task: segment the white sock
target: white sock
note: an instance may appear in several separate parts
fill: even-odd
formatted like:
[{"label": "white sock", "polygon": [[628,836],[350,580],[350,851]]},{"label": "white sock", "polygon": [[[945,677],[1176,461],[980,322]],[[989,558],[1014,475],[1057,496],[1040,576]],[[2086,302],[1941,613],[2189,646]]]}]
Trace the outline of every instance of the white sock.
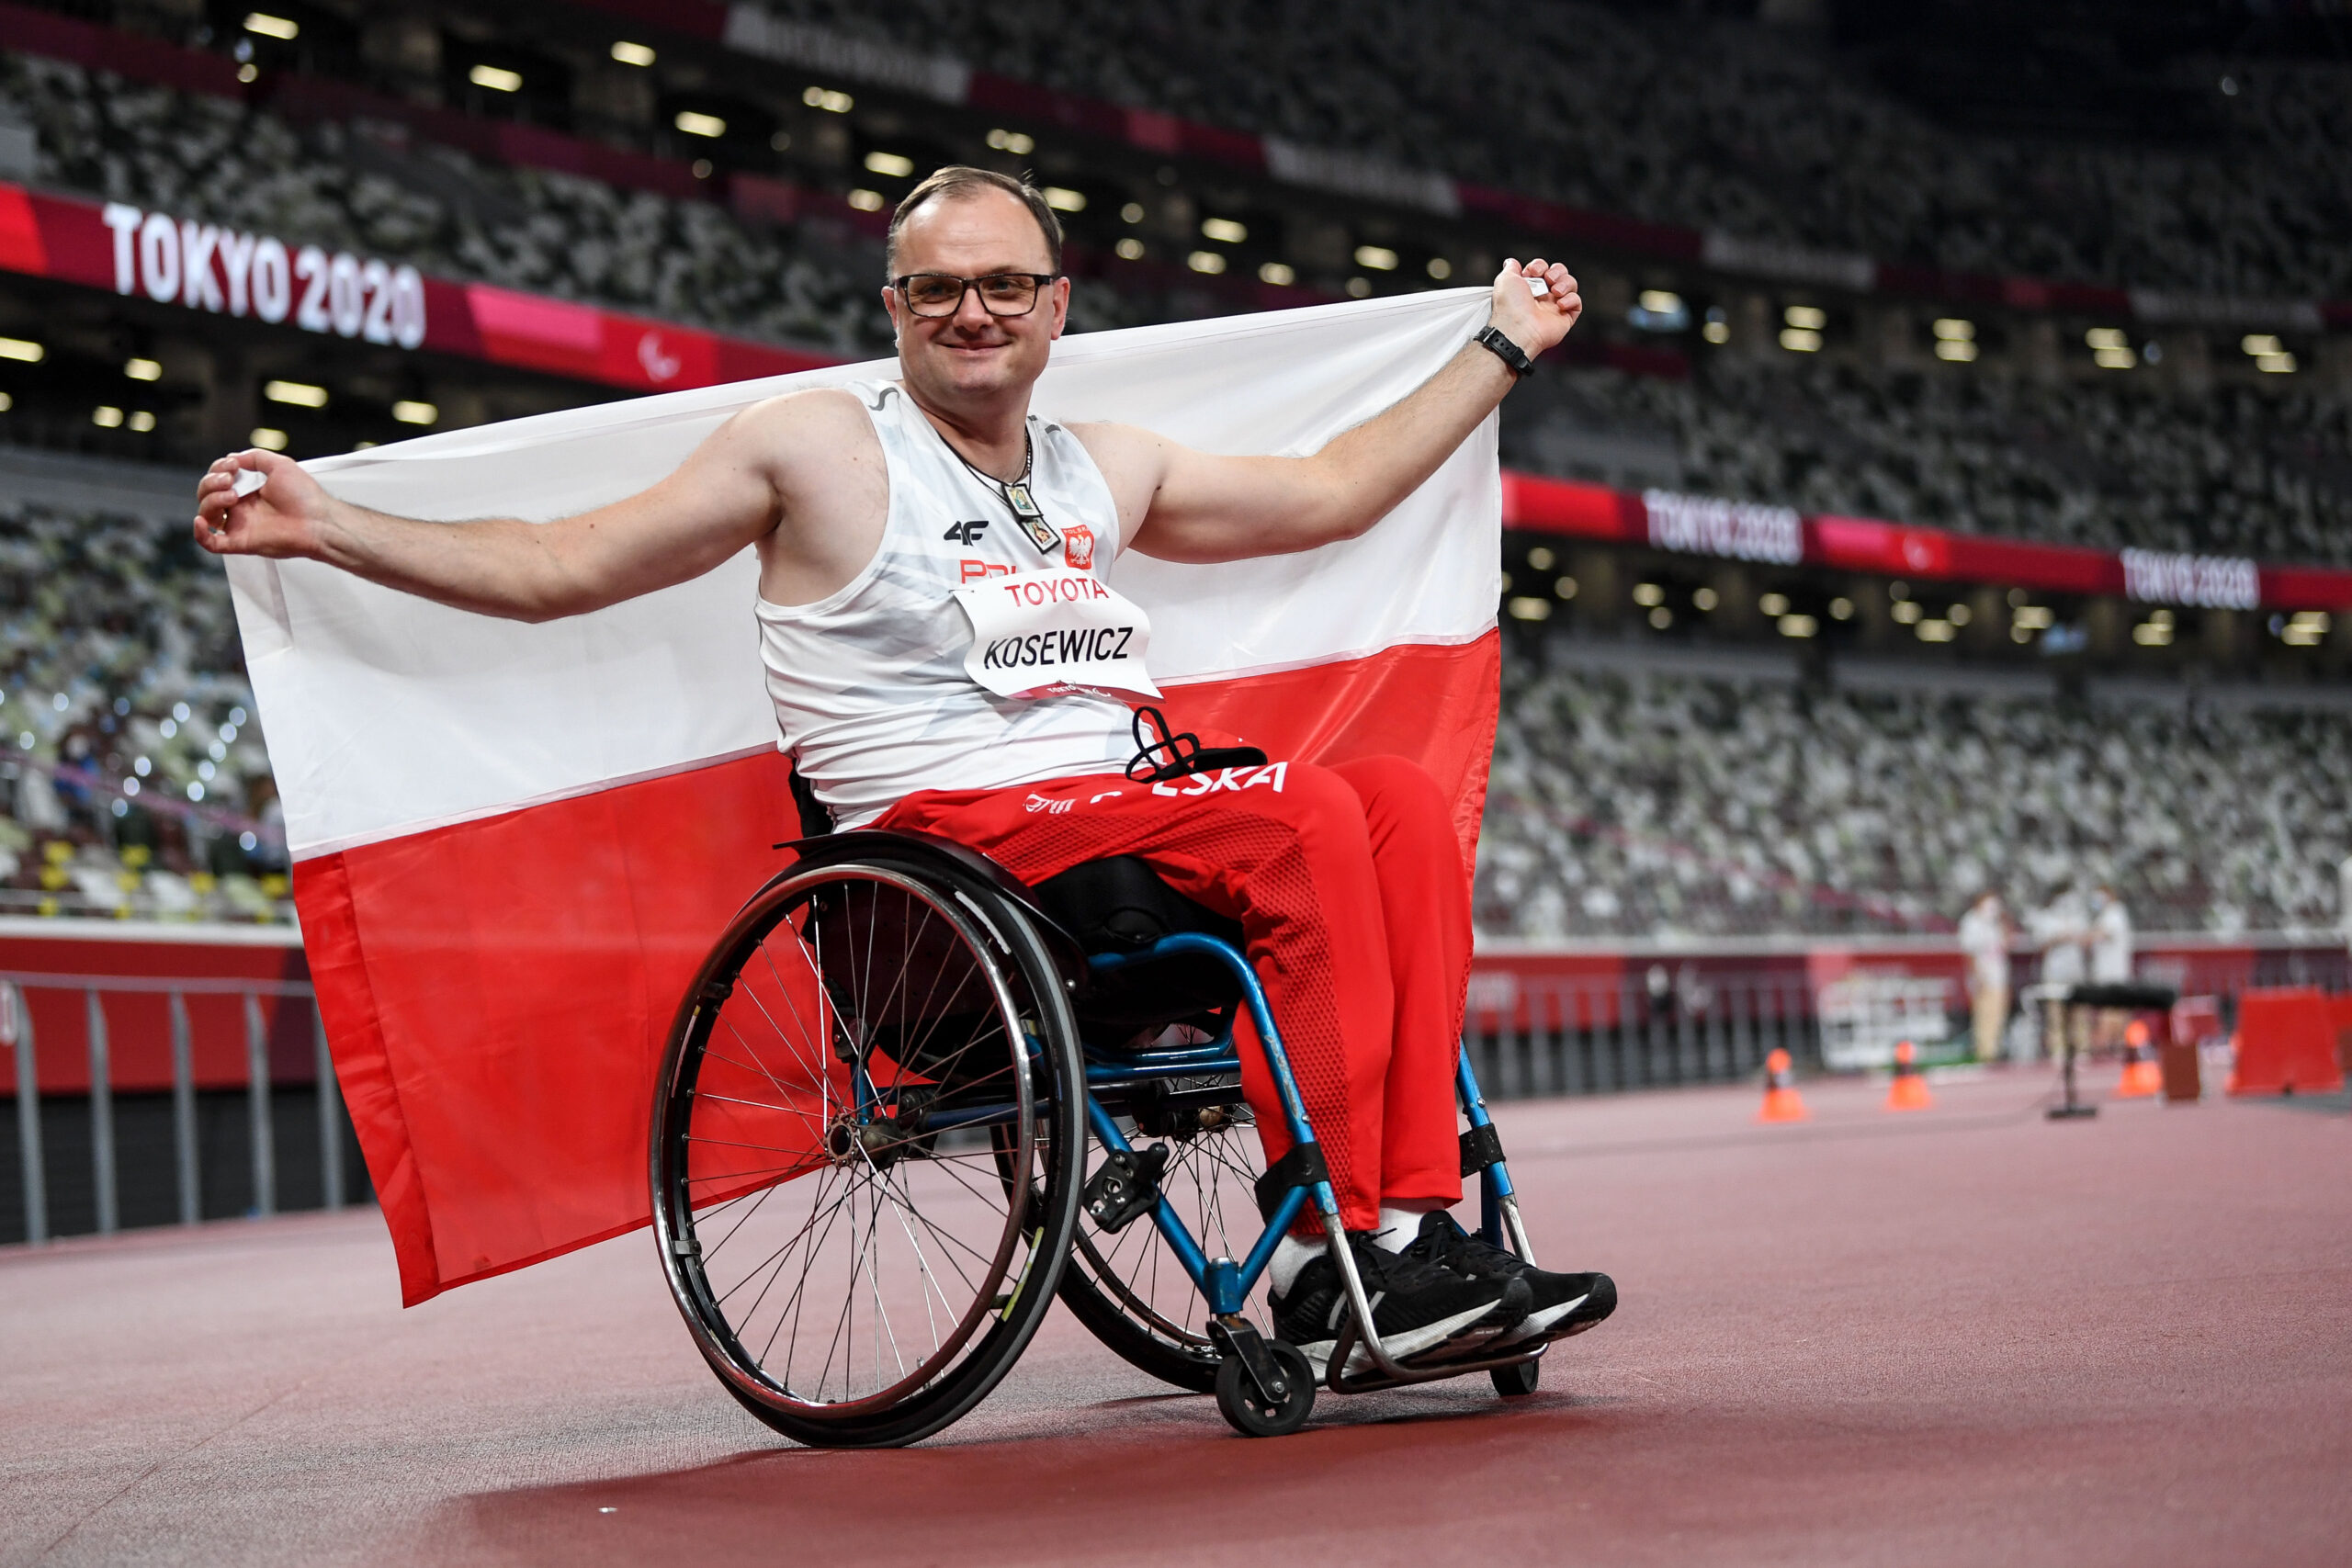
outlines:
[{"label": "white sock", "polygon": [[1278,1243],[1274,1253],[1269,1262],[1267,1272],[1272,1292],[1288,1296],[1297,1275],[1306,1263],[1327,1252],[1326,1244],[1319,1238],[1312,1242],[1302,1241],[1295,1235],[1286,1234]]},{"label": "white sock", "polygon": [[1418,1238],[1423,1214],[1444,1206],[1438,1203],[1420,1208],[1405,1208],[1384,1204],[1379,1211],[1378,1226],[1373,1235],[1373,1240],[1384,1249],[1393,1253],[1400,1253]]}]

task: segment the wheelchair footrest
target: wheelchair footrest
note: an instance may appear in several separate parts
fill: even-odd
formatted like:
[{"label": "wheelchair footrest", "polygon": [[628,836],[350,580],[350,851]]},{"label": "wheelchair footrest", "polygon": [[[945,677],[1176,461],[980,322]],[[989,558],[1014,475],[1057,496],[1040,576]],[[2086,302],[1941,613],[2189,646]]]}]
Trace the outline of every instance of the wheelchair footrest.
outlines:
[{"label": "wheelchair footrest", "polygon": [[1254,1182],[1254,1191],[1261,1216],[1271,1223],[1287,1192],[1293,1188],[1306,1187],[1329,1179],[1329,1167],[1318,1143],[1308,1142],[1296,1145]]},{"label": "wheelchair footrest", "polygon": [[1503,1162],[1505,1157],[1498,1132],[1492,1124],[1472,1128],[1460,1134],[1461,1163],[1460,1175],[1465,1179]]},{"label": "wheelchair footrest", "polygon": [[1115,1234],[1154,1207],[1159,1197],[1159,1182],[1170,1155],[1166,1145],[1155,1145],[1141,1150],[1112,1150],[1083,1189],[1082,1199],[1085,1211],[1100,1230]]}]

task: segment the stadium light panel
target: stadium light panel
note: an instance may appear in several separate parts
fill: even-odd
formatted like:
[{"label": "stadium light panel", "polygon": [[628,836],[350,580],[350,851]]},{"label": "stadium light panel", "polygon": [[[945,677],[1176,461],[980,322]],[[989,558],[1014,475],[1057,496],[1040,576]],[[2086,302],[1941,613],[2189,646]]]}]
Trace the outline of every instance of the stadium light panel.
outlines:
[{"label": "stadium light panel", "polygon": [[650,67],[655,63],[657,57],[656,52],[651,47],[633,41],[620,40],[610,45],[610,57],[616,62],[637,67]]},{"label": "stadium light panel", "polygon": [[1891,612],[1896,622],[1907,625],[1916,625],[1922,621],[1925,612],[1917,602],[1905,599],[1894,602]]},{"label": "stadium light panel", "polygon": [[110,405],[101,405],[95,410],[92,416],[93,423],[101,428],[112,429],[120,427],[124,423],[124,412],[120,408]]},{"label": "stadium light panel", "polygon": [[517,72],[484,63],[477,63],[469,69],[468,80],[473,85],[490,90],[506,93],[518,92],[523,84],[523,77]]},{"label": "stadium light panel", "polygon": [[2144,647],[2167,647],[2173,637],[2173,629],[2170,625],[2152,620],[2133,626],[2132,634],[2134,644]]},{"label": "stadium light panel", "polygon": [[2256,362],[2258,370],[2267,373],[2293,373],[2298,367],[2293,354],[2282,353],[2257,355]]},{"label": "stadium light panel", "polygon": [[245,31],[289,42],[298,38],[300,30],[299,23],[292,19],[261,12],[253,12],[245,17],[242,25]]},{"label": "stadium light panel", "polygon": [[1693,606],[1702,612],[1710,612],[1716,608],[1719,602],[1719,597],[1715,590],[1711,587],[1702,586],[1694,592],[1692,598]]},{"label": "stadium light panel", "polygon": [[1788,613],[1790,605],[1786,596],[1778,592],[1768,592],[1759,597],[1758,605],[1759,612],[1768,617],[1776,618]]},{"label": "stadium light panel", "polygon": [[1657,583],[1641,582],[1635,585],[1632,593],[1633,600],[1638,606],[1654,607],[1663,604],[1664,591]]},{"label": "stadium light panel", "polygon": [[1532,596],[1519,596],[1511,599],[1508,604],[1509,613],[1516,619],[1531,622],[1540,622],[1549,617],[1552,607],[1548,600]]},{"label": "stadium light panel", "polygon": [[1353,254],[1356,264],[1368,269],[1378,271],[1394,271],[1398,265],[1398,256],[1395,251],[1385,247],[1371,245],[1363,245],[1356,248]]},{"label": "stadium light panel", "polygon": [[847,114],[854,107],[854,99],[850,94],[812,85],[804,90],[801,100],[808,107],[839,114]]},{"label": "stadium light panel", "polygon": [[411,400],[402,400],[393,403],[390,412],[394,420],[407,424],[430,425],[438,422],[438,407],[431,402]]},{"label": "stadium light panel", "polygon": [[1279,262],[1266,262],[1260,266],[1258,273],[1261,281],[1276,286],[1290,286],[1295,282],[1295,271],[1288,265]]},{"label": "stadium light panel", "polygon": [[1577,580],[1570,576],[1562,576],[1555,581],[1554,587],[1556,597],[1565,602],[1573,600],[1577,595],[1578,586]]},{"label": "stadium light panel", "polygon": [[1849,598],[1839,596],[1832,600],[1828,607],[1829,613],[1832,619],[1841,622],[1850,619],[1854,613],[1855,607],[1853,603]]},{"label": "stadium light panel", "polygon": [[1673,618],[1671,611],[1662,605],[1652,609],[1647,617],[1648,623],[1653,628],[1663,631],[1672,626]]},{"label": "stadium light panel", "polygon": [[313,409],[324,408],[329,400],[328,389],[317,385],[274,379],[264,384],[264,395],[267,400],[282,403]]},{"label": "stadium light panel", "polygon": [[2048,607],[2027,604],[2017,606],[2012,616],[2014,626],[2030,631],[2045,629],[2054,624],[2054,612]]},{"label": "stadium light panel", "polygon": [[1719,345],[1728,342],[1730,333],[1727,322],[1720,320],[1708,320],[1703,326],[1701,333],[1706,342]]},{"label": "stadium light panel", "polygon": [[146,382],[159,381],[163,373],[159,362],[144,357],[134,357],[125,362],[124,374],[128,378]]},{"label": "stadium light panel", "polygon": [[846,201],[854,209],[868,212],[878,211],[885,204],[885,199],[880,193],[869,189],[858,188],[847,193]]},{"label": "stadium light panel", "polygon": [[1973,322],[1963,319],[1952,318],[1939,318],[1934,321],[1932,330],[1937,340],[1948,342],[1972,342],[1975,336],[1976,330]]},{"label": "stadium light panel", "polygon": [[1966,626],[1973,616],[1971,607],[1963,603],[1955,603],[1948,608],[1945,618],[1957,626]]},{"label": "stadium light panel", "polygon": [[2094,351],[2094,362],[2101,367],[2112,369],[2129,369],[2137,363],[2137,358],[2129,348],[2102,347]]},{"label": "stadium light panel", "polygon": [[1441,256],[1430,258],[1426,265],[1426,270],[1429,276],[1434,280],[1443,281],[1451,277],[1453,271],[1452,264],[1447,258]]},{"label": "stadium light panel", "polygon": [[132,412],[130,415],[127,423],[129,429],[137,434],[152,433],[156,428],[156,418],[151,411],[141,410]]},{"label": "stadium light panel", "polygon": [[290,443],[287,432],[272,427],[256,427],[249,433],[249,441],[253,446],[267,450],[283,452]]},{"label": "stadium light panel", "polygon": [[1227,268],[1227,260],[1221,254],[1206,251],[1195,251],[1187,255],[1187,265],[1195,272],[1212,276],[1222,274]]},{"label": "stadium light panel", "polygon": [[1248,228],[1239,221],[1228,219],[1212,217],[1202,220],[1201,231],[1204,236],[1214,242],[1227,244],[1240,244],[1248,239]]},{"label": "stadium light panel", "polygon": [[1803,614],[1789,614],[1781,617],[1777,625],[1781,635],[1794,638],[1809,638],[1816,635],[1819,626],[1815,616]]},{"label": "stadium light panel", "polygon": [[1121,206],[1120,216],[1122,221],[1130,224],[1136,224],[1142,222],[1147,215],[1145,207],[1137,202],[1130,201]]},{"label": "stadium light panel", "polygon": [[1799,305],[1786,307],[1783,313],[1785,324],[1792,328],[1816,333],[1826,327],[1826,312],[1816,307]]},{"label": "stadium light panel", "polygon": [[13,397],[6,392],[0,390],[0,412],[6,412],[13,409]]},{"label": "stadium light panel", "polygon": [[1785,327],[1778,336],[1781,348],[1792,352],[1807,353],[1818,352],[1823,344],[1822,334],[1816,331],[1795,327]]},{"label": "stadium light panel", "polygon": [[1010,152],[1015,155],[1025,155],[1035,149],[1035,140],[1024,133],[1001,129],[991,129],[985,137],[987,145],[992,149]]},{"label": "stadium light panel", "polygon": [[1956,635],[1956,628],[1950,621],[1939,618],[1920,619],[1916,627],[1916,634],[1921,641],[1934,643],[1944,643],[1951,641]]},{"label": "stadium light panel", "polygon": [[1978,357],[1978,348],[1974,343],[1962,340],[1939,340],[1935,345],[1935,355],[1940,360],[1951,363],[1972,363]]},{"label": "stadium light panel", "polygon": [[45,356],[45,346],[37,342],[0,336],[0,359],[30,364],[40,363]]},{"label": "stadium light panel", "polygon": [[[715,139],[724,136],[728,122],[720,117],[691,110],[681,110],[673,118],[673,125],[680,132],[707,139]],[[872,168],[875,154],[870,154],[867,161],[868,166]]]},{"label": "stadium light panel", "polygon": [[879,151],[867,152],[863,162],[865,168],[869,172],[893,178],[903,178],[912,175],[915,165],[912,159],[900,154]]},{"label": "stadium light panel", "polygon": [[714,165],[708,158],[696,158],[690,165],[690,171],[696,179],[708,179],[714,174]]},{"label": "stadium light panel", "polygon": [[1526,558],[1529,567],[1538,571],[1548,571],[1555,563],[1555,556],[1548,547],[1537,546],[1528,550]]},{"label": "stadium light panel", "polygon": [[1374,290],[1370,279],[1358,276],[1348,279],[1344,288],[1351,298],[1362,299],[1370,297]]},{"label": "stadium light panel", "polygon": [[2242,338],[2241,346],[2245,355],[2256,357],[2283,352],[2283,345],[2279,338],[2272,334],[2247,334]]},{"label": "stadium light panel", "polygon": [[1049,186],[1042,188],[1041,194],[1049,207],[1057,211],[1073,213],[1082,211],[1087,208],[1087,198],[1082,192],[1066,187]]},{"label": "stadium light panel", "polygon": [[1114,246],[1114,253],[1122,259],[1131,261],[1142,259],[1146,253],[1146,247],[1143,242],[1129,235],[1119,240]]},{"label": "stadium light panel", "polygon": [[2085,343],[2095,350],[2122,349],[2128,347],[2128,336],[2122,330],[2112,328],[2091,328],[2085,333]]}]

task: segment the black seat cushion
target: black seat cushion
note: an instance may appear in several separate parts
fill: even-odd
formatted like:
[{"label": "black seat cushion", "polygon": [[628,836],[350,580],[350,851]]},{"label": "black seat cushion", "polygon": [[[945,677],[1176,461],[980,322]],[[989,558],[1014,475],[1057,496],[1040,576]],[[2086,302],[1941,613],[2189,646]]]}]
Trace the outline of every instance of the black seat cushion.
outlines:
[{"label": "black seat cushion", "polygon": [[[1210,935],[1240,948],[1244,940],[1240,924],[1175,891],[1139,857],[1122,856],[1085,862],[1034,886],[1038,905],[1090,953],[1136,952],[1179,931]],[[1225,964],[1205,954],[1182,954],[1096,976],[1075,1004],[1091,1040],[1131,1035],[1229,1009],[1239,1000],[1239,986]]]}]

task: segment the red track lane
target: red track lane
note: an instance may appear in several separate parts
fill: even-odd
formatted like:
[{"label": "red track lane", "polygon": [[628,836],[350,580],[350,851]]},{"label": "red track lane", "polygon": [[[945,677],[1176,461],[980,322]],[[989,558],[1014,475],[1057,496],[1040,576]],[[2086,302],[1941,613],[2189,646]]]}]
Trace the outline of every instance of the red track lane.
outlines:
[{"label": "red track lane", "polygon": [[789,1449],[736,1410],[695,1359],[639,1235],[401,1312],[381,1223],[369,1212],[0,1251],[0,1561],[74,1562],[1217,1562],[2000,1564],[2343,1563],[2352,1549],[2352,1122],[2338,1105],[2111,1103],[2095,1122],[2045,1123],[2039,1074],[1938,1086],[1934,1110],[1894,1116],[1867,1084],[1809,1085],[1810,1123],[1754,1126],[1752,1090],[1710,1089],[1510,1108],[1502,1122],[1547,1259],[1612,1269],[1624,1293],[1618,1317],[1547,1360],[1543,1393],[1506,1409],[1478,1379],[1350,1401],[1325,1396],[1308,1433],[1267,1443],[1230,1436],[1206,1399],[1158,1393],[1057,1313],[1004,1388],[960,1427],[912,1451],[842,1455]]}]

